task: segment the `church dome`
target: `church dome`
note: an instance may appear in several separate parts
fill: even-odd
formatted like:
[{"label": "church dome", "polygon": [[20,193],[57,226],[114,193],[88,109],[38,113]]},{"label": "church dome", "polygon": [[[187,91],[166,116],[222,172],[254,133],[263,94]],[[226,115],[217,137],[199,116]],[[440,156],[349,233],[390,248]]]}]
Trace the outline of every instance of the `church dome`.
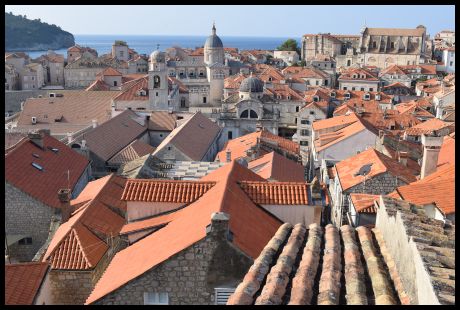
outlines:
[{"label": "church dome", "polygon": [[223,48],[223,44],[221,40],[216,34],[216,29],[214,24],[212,30],[212,35],[210,35],[207,39],[205,43],[205,48]]},{"label": "church dome", "polygon": [[164,57],[162,53],[158,50],[155,50],[155,51],[151,53],[150,58],[151,62],[162,62],[164,61]]},{"label": "church dome", "polygon": [[239,90],[241,92],[256,92],[254,93],[260,92],[258,93],[263,92],[264,85],[263,81],[256,77],[250,77],[247,78],[242,81]]}]

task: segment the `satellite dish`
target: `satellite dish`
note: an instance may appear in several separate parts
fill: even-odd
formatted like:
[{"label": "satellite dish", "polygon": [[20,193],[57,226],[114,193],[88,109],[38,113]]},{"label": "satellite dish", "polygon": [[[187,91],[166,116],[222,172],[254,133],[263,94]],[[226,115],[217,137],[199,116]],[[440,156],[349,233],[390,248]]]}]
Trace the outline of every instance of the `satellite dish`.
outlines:
[{"label": "satellite dish", "polygon": [[371,163],[369,164],[367,164],[361,167],[358,172],[353,175],[355,176],[359,175],[363,176],[367,175],[370,171],[371,170],[371,166],[374,164]]}]

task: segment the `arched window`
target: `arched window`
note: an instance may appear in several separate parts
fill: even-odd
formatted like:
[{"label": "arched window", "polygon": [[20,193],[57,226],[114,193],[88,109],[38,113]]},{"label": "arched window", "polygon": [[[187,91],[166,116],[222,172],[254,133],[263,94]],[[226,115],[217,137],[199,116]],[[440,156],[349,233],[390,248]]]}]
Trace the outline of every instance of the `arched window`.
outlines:
[{"label": "arched window", "polygon": [[249,109],[245,110],[241,113],[240,118],[246,118],[257,119],[258,117],[257,113],[253,110],[252,109]]},{"label": "arched window", "polygon": [[154,77],[154,88],[160,88],[160,77],[156,75]]},{"label": "arched window", "polygon": [[248,110],[245,110],[241,113],[240,118],[248,118]]},{"label": "arched window", "polygon": [[71,145],[71,148],[76,149],[80,149],[81,147],[79,144],[75,143]]},{"label": "arched window", "polygon": [[257,113],[253,110],[250,110],[250,118],[255,119],[253,118],[258,118],[258,117]]}]

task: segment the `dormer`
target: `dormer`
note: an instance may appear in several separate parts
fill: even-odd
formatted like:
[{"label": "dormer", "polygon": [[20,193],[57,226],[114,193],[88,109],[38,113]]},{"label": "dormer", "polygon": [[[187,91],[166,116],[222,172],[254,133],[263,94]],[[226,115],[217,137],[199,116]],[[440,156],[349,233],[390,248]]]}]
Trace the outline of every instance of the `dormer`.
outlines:
[{"label": "dormer", "polygon": [[336,98],[336,92],[332,91],[330,94],[331,99],[332,98]]},{"label": "dormer", "polygon": [[346,92],[344,95],[345,99],[350,99],[351,97],[351,93],[350,92]]},{"label": "dormer", "polygon": [[313,101],[315,102],[319,102],[320,100],[319,96],[318,95],[314,95],[316,96],[313,96]]},{"label": "dormer", "polygon": [[382,100],[381,99],[381,95],[380,94],[376,94],[375,96],[375,100],[378,101]]},{"label": "dormer", "polygon": [[365,93],[363,97],[364,100],[370,100],[370,96],[371,98],[370,93]]},{"label": "dormer", "polygon": [[147,92],[143,89],[142,88],[138,90],[137,89],[136,95],[139,96],[147,96]]},{"label": "dormer", "polygon": [[353,73],[353,77],[352,75],[353,79],[357,79],[358,77],[358,75],[354,74]]}]

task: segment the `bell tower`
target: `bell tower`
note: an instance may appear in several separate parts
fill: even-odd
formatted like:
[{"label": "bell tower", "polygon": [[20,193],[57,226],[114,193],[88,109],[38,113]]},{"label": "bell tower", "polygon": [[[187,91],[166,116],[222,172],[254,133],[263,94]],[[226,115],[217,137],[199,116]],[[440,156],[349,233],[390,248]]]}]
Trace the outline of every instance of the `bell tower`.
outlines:
[{"label": "bell tower", "polygon": [[168,110],[169,106],[168,95],[168,79],[167,74],[165,57],[164,53],[159,51],[159,45],[156,50],[152,53],[150,57],[149,78],[149,108],[152,110]]}]

